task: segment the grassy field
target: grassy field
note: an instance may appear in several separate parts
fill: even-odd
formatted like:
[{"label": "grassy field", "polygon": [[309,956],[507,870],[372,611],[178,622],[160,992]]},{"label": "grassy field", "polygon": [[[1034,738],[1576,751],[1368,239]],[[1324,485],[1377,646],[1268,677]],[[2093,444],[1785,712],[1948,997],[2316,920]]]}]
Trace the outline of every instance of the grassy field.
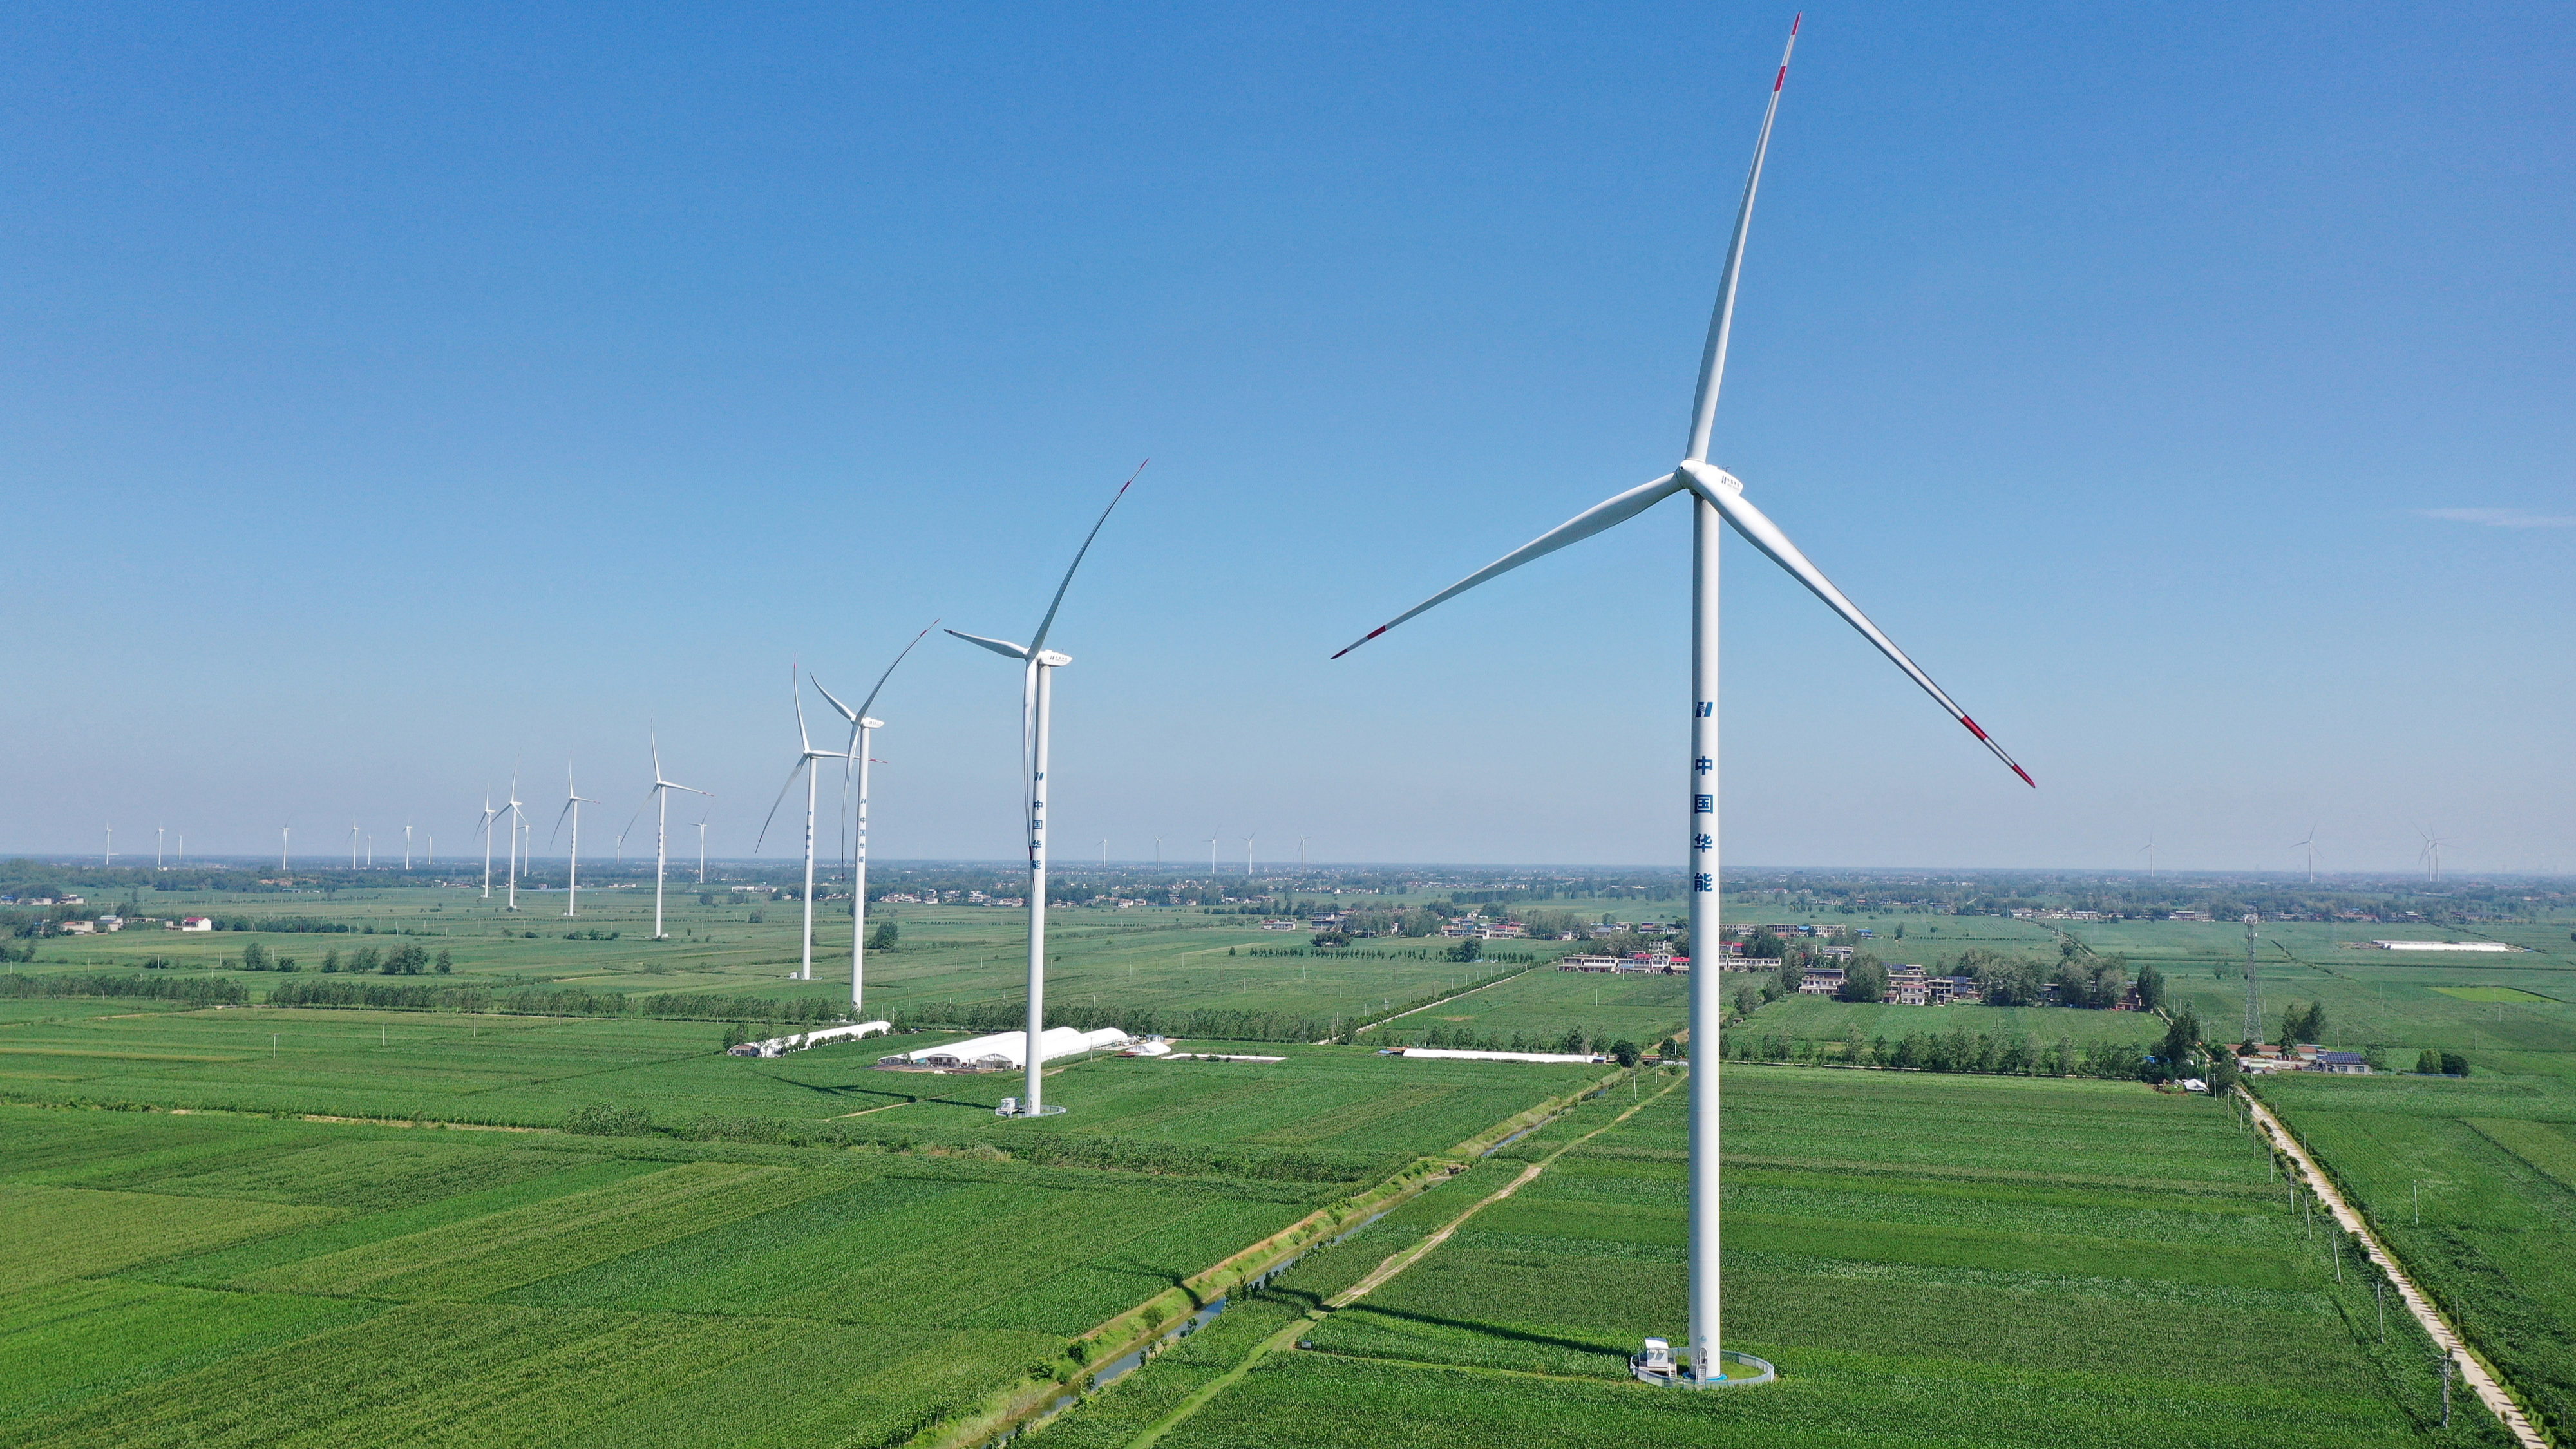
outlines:
[{"label": "grassy field", "polygon": [[[2322,1243],[2306,1240],[2264,1155],[2225,1105],[2122,1084],[1737,1068],[1728,1071],[1728,1344],[1779,1364],[1780,1384],[1705,1396],[1632,1384],[1624,1358],[1648,1334],[1682,1329],[1684,1120],[1679,1092],[1649,1102],[1625,1123],[1581,1141],[1636,1099],[1616,1092],[1506,1150],[1507,1158],[1553,1163],[1402,1275],[1302,1332],[1312,1349],[1272,1351],[1159,1442],[1188,1448],[1373,1443],[1585,1445],[1607,1442],[1841,1445],[2415,1444],[2504,1442],[2474,1414],[2439,1432],[2439,1389],[2422,1336],[2400,1321],[2380,1347],[2366,1289],[2337,1285]],[[1178,1404],[1157,1362],[1044,1433],[1076,1444],[1129,1442],[1089,1425],[1142,1419],[1117,1400]],[[1313,1300],[1283,1291],[1266,1311],[1282,1322]],[[1199,1362],[1182,1378],[1203,1386],[1221,1370]]]},{"label": "grassy field", "polygon": [[[865,1114],[865,1124],[946,1140],[968,1136],[1003,1141],[1068,1134],[1335,1153],[1352,1160],[1439,1151],[1518,1111],[1600,1075],[1599,1070],[1381,1058],[1371,1047],[1265,1046],[1283,1065],[1091,1057],[1051,1069],[1050,1100],[1071,1110],[1029,1123],[996,1120],[991,1107],[1020,1088],[1016,1073],[938,1074],[878,1070],[883,1040],[827,1046],[770,1060],[724,1056],[717,1028],[705,1023],[259,1008],[176,1009],[143,1002],[0,1000],[0,1094],[25,1100],[556,1127],[587,1104],[641,1109],[673,1127],[701,1115],[827,1122]],[[899,1040],[907,1049],[946,1039],[926,1034]]]},{"label": "grassy field", "polygon": [[1541,968],[1392,1021],[1370,1033],[1370,1039],[1407,1040],[1434,1026],[1467,1030],[1506,1042],[1517,1034],[1554,1040],[1577,1028],[1601,1042],[1629,1039],[1647,1047],[1688,1027],[1689,978],[1683,975],[1578,973]]},{"label": "grassy field", "polygon": [[[720,892],[705,906],[694,891],[672,895],[665,942],[652,942],[650,890],[585,888],[578,920],[561,916],[561,893],[522,892],[522,911],[512,916],[471,889],[408,888],[214,898],[178,892],[146,898],[143,908],[172,917],[200,910],[259,923],[346,923],[349,932],[252,930],[182,933],[155,928],[43,941],[31,973],[132,969],[158,957],[176,971],[238,978],[258,1000],[284,980],[313,981],[326,953],[415,944],[451,957],[450,974],[399,977],[406,984],[486,986],[500,992],[563,987],[610,994],[711,993],[847,1001],[850,939],[846,901],[818,903],[814,981],[794,981],[802,906],[792,901],[746,904]],[[1255,918],[1183,908],[1063,909],[1050,915],[1050,998],[1069,1007],[1117,1004],[1180,1012],[1208,1009],[1361,1019],[1500,968],[1447,962],[1439,939],[1371,939],[1332,953],[1252,957],[1250,950],[1306,949],[1307,933],[1264,931]],[[1025,989],[1025,910],[901,905],[871,909],[871,925],[894,921],[900,943],[867,955],[868,1008],[878,1015],[911,1017],[944,1006],[1016,1000]],[[296,960],[296,975],[230,970],[252,941]],[[1550,959],[1571,944],[1497,942],[1500,954]],[[575,932],[615,933],[615,939],[567,939]]]},{"label": "grassy field", "polygon": [[1069,1339],[1306,1212],[1295,1187],[893,1155],[4,1106],[0,1108],[0,1194],[13,1222],[0,1310],[0,1439],[14,1445],[886,1442],[1061,1353]]},{"label": "grassy field", "polygon": [[2470,1339],[2562,1434],[2576,1419],[2576,1090],[2564,1073],[2516,1077],[2408,1078],[2339,1081],[2301,1076],[2264,1080],[2258,1089]]}]

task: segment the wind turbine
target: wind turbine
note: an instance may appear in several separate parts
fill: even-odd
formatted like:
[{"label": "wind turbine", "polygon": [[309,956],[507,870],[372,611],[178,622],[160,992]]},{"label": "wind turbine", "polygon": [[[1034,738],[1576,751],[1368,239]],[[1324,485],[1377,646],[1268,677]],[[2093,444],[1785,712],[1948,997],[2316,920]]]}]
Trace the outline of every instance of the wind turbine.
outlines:
[{"label": "wind turbine", "polygon": [[814,680],[817,689],[849,723],[851,731],[845,758],[844,798],[846,802],[853,772],[857,787],[852,903],[852,1005],[854,1018],[862,1004],[869,794],[872,732],[884,724],[870,715],[871,707],[896,667],[938,623],[936,619],[901,650],[868,695],[854,710]]},{"label": "wind turbine", "polygon": [[701,820],[697,825],[699,840],[697,883],[702,886],[705,882],[705,859],[706,851],[705,834],[711,809],[707,815],[703,815]]},{"label": "wind turbine", "polygon": [[[1340,657],[1412,617],[1509,570],[1630,519],[1667,497],[1687,493],[1693,500],[1692,678],[1686,824],[1692,956],[1705,963],[1721,959],[1718,841],[1718,683],[1720,522],[1729,525],[1849,623],[2028,784],[2031,777],[1821,573],[1773,522],[1745,497],[1740,479],[1706,462],[1752,207],[1789,61],[1785,48],[1761,126],[1726,258],[1701,363],[1683,460],[1673,472],[1608,499],[1370,631],[1334,657]],[[1691,977],[1691,1038],[1697,1060],[1688,1085],[1691,1127],[1689,1324],[1685,1382],[1705,1386],[1720,1372],[1720,1089],[1717,1048],[1725,1002],[1719,972],[1703,968]]]},{"label": "wind turbine", "polygon": [[476,830],[484,839],[483,876],[480,898],[488,900],[490,893],[491,855],[491,842],[489,828],[496,816],[502,813],[489,803],[487,786],[485,803]]},{"label": "wind turbine", "polygon": [[[648,738],[655,779],[648,791],[647,803],[657,808],[656,857],[656,884],[653,941],[667,940],[664,924],[664,876],[667,853],[667,794],[675,788],[711,798],[712,793],[667,780],[663,775],[659,760],[657,731],[648,726]],[[622,842],[636,821],[631,816],[629,823],[619,834],[618,847],[622,853]],[[703,840],[702,836],[701,865],[701,884],[703,880]]]},{"label": "wind turbine", "polygon": [[281,849],[280,866],[281,874],[286,873],[288,866],[288,844],[291,837],[291,826],[281,826]]},{"label": "wind turbine", "polygon": [[1042,1036],[1044,1029],[1044,956],[1046,891],[1045,804],[1049,758],[1052,670],[1072,663],[1070,656],[1046,650],[1044,646],[1069,585],[1093,541],[1146,463],[1142,464],[1119,489],[1082,543],[1030,641],[1024,645],[947,630],[949,634],[1024,663],[1022,766],[1030,869],[1028,967],[1024,1098],[1017,1104],[1017,1115],[1036,1116],[1063,1112],[1063,1108],[1046,1109],[1042,1102]]},{"label": "wind turbine", "polygon": [[510,817],[510,837],[508,861],[507,892],[505,910],[516,912],[515,896],[516,882],[520,866],[521,830],[524,822],[523,804],[516,795],[516,780],[517,772],[514,767],[513,779],[505,809]]},{"label": "wind turbine", "polygon": [[562,829],[568,814],[571,825],[569,848],[567,886],[567,917],[577,917],[579,805],[586,803],[600,803],[578,795],[574,785],[573,775],[568,764],[566,805],[559,813],[556,830]]},{"label": "wind turbine", "polygon": [[184,868],[184,829],[175,833],[177,837],[176,852],[176,863],[178,867]]},{"label": "wind turbine", "polygon": [[165,827],[156,825],[156,871],[165,869],[163,838],[165,831]]},{"label": "wind turbine", "polygon": [[349,846],[350,850],[350,869],[355,870],[358,865],[359,842],[361,833],[359,824],[353,816],[350,832]]},{"label": "wind turbine", "polygon": [[1162,837],[1155,837],[1155,870],[1158,875],[1162,868]]},{"label": "wind turbine", "polygon": [[105,845],[103,849],[102,863],[104,867],[112,863],[113,855],[112,845],[113,839],[113,825],[105,825]]},{"label": "wind turbine", "polygon": [[1247,877],[1248,881],[1255,872],[1253,847],[1257,832],[1246,835],[1247,857]]},{"label": "wind turbine", "polygon": [[1299,837],[1300,856],[1299,873],[1301,877],[1307,873],[1307,844],[1309,837]]},{"label": "wind turbine", "polygon": [[2151,835],[2142,851],[2148,858],[2150,880],[2155,878],[2156,871],[2154,855],[2155,843]]},{"label": "wind turbine", "polygon": [[407,873],[412,867],[411,839],[414,827],[412,823],[407,821],[404,827],[404,868]]},{"label": "wind turbine", "polygon": [[2314,833],[2317,826],[2313,825],[2311,829],[2302,841],[2293,843],[2287,848],[2294,849],[2304,849],[2307,853],[2307,881],[2311,885],[2315,883],[2314,864]]},{"label": "wind turbine", "polygon": [[814,842],[817,795],[814,762],[819,759],[844,758],[841,753],[815,750],[812,746],[801,707],[801,692],[795,684],[797,665],[791,661],[791,694],[800,734],[800,754],[755,842],[755,855],[771,820],[801,771],[807,777],[808,793],[805,828],[803,914],[800,971],[795,979],[812,980],[814,865]]}]

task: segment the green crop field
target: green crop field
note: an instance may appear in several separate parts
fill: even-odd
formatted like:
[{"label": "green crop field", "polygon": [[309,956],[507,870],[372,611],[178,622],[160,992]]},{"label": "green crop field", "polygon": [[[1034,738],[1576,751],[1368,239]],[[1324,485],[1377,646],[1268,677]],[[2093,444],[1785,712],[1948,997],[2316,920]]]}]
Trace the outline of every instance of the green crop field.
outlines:
[{"label": "green crop field", "polygon": [[[1495,1169],[1546,1162],[1544,1170],[1368,1296],[1299,1330],[1312,1347],[1245,1356],[1254,1331],[1313,1304],[1293,1271],[1229,1343],[1210,1338],[1184,1373],[1162,1382],[1159,1360],[1041,1434],[1075,1444],[1118,1444],[1218,1378],[1226,1351],[1249,1368],[1159,1441],[1172,1446],[1653,1443],[1859,1445],[2411,1444],[2503,1442],[2500,1427],[2474,1413],[2439,1431],[2439,1388],[2422,1335],[2400,1318],[2382,1348],[2359,1275],[2339,1288],[2324,1239],[2310,1239],[2245,1125],[2223,1104],[2123,1084],[1736,1067],[1728,1071],[1727,1343],[1779,1364],[1781,1383],[1704,1395],[1633,1384],[1624,1360],[1645,1334],[1680,1335],[1684,1316],[1683,1099],[1654,1078],[1599,1099],[1504,1150]],[[1498,1181],[1418,1199],[1416,1212],[1454,1214]]]},{"label": "green crop field", "polygon": [[1688,1024],[1689,976],[1638,973],[1592,974],[1541,968],[1396,1019],[1374,1030],[1368,1039],[1411,1040],[1433,1026],[1467,1032],[1505,1044],[1517,1035],[1554,1041],[1577,1029],[1600,1043],[1627,1039],[1649,1047],[1663,1038],[1684,1032]]},{"label": "green crop field", "polygon": [[2363,1211],[2419,1282],[2538,1411],[2559,1427],[2576,1423],[2576,1086],[2563,1071],[2525,1076],[2335,1080],[2301,1074],[2263,1080],[2257,1089]]},{"label": "green crop field", "polygon": [[564,1136],[0,1106],[0,1200],[14,1229],[0,1255],[0,1440],[13,1444],[651,1443],[886,1442],[1062,1351],[1067,1340],[1302,1215],[1306,1186],[1177,1179],[989,1161]]}]

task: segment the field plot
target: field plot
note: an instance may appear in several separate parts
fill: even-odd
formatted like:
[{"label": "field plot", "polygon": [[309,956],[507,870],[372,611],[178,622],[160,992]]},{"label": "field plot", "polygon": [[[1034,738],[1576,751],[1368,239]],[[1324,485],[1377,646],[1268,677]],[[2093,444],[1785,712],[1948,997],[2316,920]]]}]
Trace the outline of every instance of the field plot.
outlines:
[{"label": "field plot", "polygon": [[1314,1186],[1033,1167],[1016,1162],[615,1139],[0,1106],[0,1203],[11,1215],[0,1309],[0,1440],[15,1445],[888,1443],[1062,1353],[1067,1340],[1293,1221],[1311,1208]]},{"label": "field plot", "polygon": [[[155,911],[206,910],[254,929],[195,935],[153,930],[49,941],[28,973],[136,969],[158,957],[181,971],[239,979],[257,1001],[284,982],[313,983],[326,958],[415,944],[450,957],[450,972],[390,978],[411,986],[476,986],[502,993],[563,988],[623,996],[687,992],[825,1002],[846,1001],[850,939],[847,901],[818,901],[815,981],[789,980],[798,956],[798,903],[741,900],[729,892],[672,891],[665,941],[652,941],[650,890],[623,884],[586,888],[578,921],[559,914],[560,893],[522,890],[522,911],[512,915],[471,889],[408,887],[203,899],[178,891],[150,902]],[[1253,957],[1251,949],[1305,948],[1306,933],[1262,931],[1258,918],[1171,907],[1061,909],[1050,913],[1051,997],[1069,1007],[1115,1005],[1167,1012],[1266,1012],[1327,1022],[1376,1012],[1491,973],[1495,967],[1448,962],[1440,939],[1370,938],[1340,952]],[[879,904],[869,919],[899,925],[899,945],[869,952],[870,1010],[897,1018],[1011,1000],[1024,989],[1024,911],[1013,908]],[[297,962],[292,976],[231,969],[252,942]],[[1508,941],[1497,950],[1547,958],[1571,945]]]},{"label": "field plot", "polygon": [[1412,1040],[1433,1027],[1467,1031],[1508,1044],[1515,1035],[1554,1042],[1574,1029],[1603,1044],[1625,1038],[1646,1047],[1688,1028],[1689,976],[1638,973],[1590,974],[1541,968],[1387,1023],[1363,1039],[1384,1038],[1383,1044]]},{"label": "field plot", "polygon": [[2332,1081],[2301,1076],[2264,1080],[2258,1089],[2467,1337],[2562,1435],[2576,1420],[2576,1091],[2564,1073],[2521,1077],[2393,1078]]},{"label": "field plot", "polygon": [[[1313,1349],[1271,1352],[1159,1442],[1174,1446],[1421,1444],[2182,1445],[2502,1443],[2500,1428],[2472,1413],[2439,1431],[2439,1385],[2419,1333],[2398,1322],[2381,1348],[2366,1288],[2338,1285],[2321,1245],[2307,1242],[2265,1157],[2226,1105],[2107,1082],[1729,1069],[1728,1344],[1779,1364],[1780,1384],[1708,1395],[1644,1387],[1625,1379],[1625,1357],[1647,1333],[1679,1334],[1684,1319],[1684,1120],[1679,1092],[1575,1146],[1405,1272],[1306,1331]],[[1538,1162],[1611,1120],[1635,1098],[1623,1089],[1506,1148],[1504,1157]],[[1084,1420],[1129,1392],[1153,1396],[1152,1366],[1044,1433],[1086,1444]]]},{"label": "field plot", "polygon": [[2100,1041],[2145,1046],[2161,1038],[2165,1023],[2148,1013],[2054,1007],[1916,1006],[1842,1002],[1823,997],[1796,996],[1766,1005],[1731,1031],[1758,1038],[1782,1036],[1797,1044],[1880,1040],[1895,1044],[1910,1034],[1935,1035],[1963,1032],[1972,1039],[1981,1035],[2003,1041],[2019,1038],[2037,1052],[2067,1041],[2079,1049]]},{"label": "field plot", "polygon": [[[1264,1046],[1281,1064],[1090,1058],[1051,1069],[1050,1098],[1072,1109],[1064,1116],[1023,1123],[997,1121],[991,1107],[1020,1088],[1015,1073],[935,1074],[877,1070],[883,1041],[833,1045],[770,1060],[727,1057],[718,1049],[720,1028],[705,1023],[276,1009],[197,1009],[40,1000],[0,1002],[0,1095],[33,1101],[143,1103],[162,1107],[560,1127],[575,1108],[602,1103],[648,1111],[659,1124],[679,1128],[700,1117],[862,1122],[871,1134],[1009,1142],[1065,1135],[1337,1154],[1355,1177],[1389,1154],[1438,1152],[1520,1111],[1603,1075],[1599,1069],[1408,1060],[1378,1056],[1373,1047]],[[902,1045],[927,1045],[941,1038],[915,1035]]]}]

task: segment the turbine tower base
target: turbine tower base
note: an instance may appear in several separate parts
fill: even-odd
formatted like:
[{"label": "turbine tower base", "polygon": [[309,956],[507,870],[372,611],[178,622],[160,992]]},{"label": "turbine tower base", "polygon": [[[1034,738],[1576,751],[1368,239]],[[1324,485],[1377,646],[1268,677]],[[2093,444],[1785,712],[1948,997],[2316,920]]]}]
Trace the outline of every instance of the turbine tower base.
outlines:
[{"label": "turbine tower base", "polygon": [[1635,1378],[1650,1385],[1696,1389],[1718,1389],[1749,1386],[1777,1382],[1776,1368],[1768,1361],[1737,1351],[1719,1350],[1717,1357],[1735,1369],[1703,1384],[1694,1378],[1686,1366],[1664,1363],[1652,1363],[1652,1352],[1631,1356],[1631,1368]]}]

